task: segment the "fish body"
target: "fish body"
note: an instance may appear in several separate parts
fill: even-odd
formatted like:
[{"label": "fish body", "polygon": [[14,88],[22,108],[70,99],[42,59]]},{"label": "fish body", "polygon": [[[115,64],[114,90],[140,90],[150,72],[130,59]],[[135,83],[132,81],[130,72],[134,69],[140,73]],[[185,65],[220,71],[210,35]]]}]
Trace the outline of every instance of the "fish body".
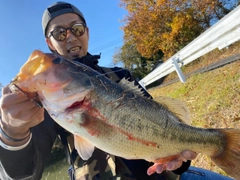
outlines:
[{"label": "fish body", "polygon": [[37,92],[42,104],[49,114],[57,123],[70,132],[74,134],[75,142],[75,146],[80,156],[84,159],[88,159],[92,154],[95,147],[114,155],[129,159],[144,159],[150,162],[164,163],[172,160],[178,157],[182,151],[189,150],[205,154],[211,157],[213,161],[227,173],[238,179],[240,178],[240,130],[236,129],[206,129],[191,126],[184,122],[188,114],[184,106],[178,101],[167,98],[158,98],[154,100],[143,96],[140,90],[126,80],[123,80],[118,84],[83,64],[67,60],[52,54],[45,54],[39,51],[34,51],[27,62],[22,67],[19,73],[12,82],[26,92]]}]

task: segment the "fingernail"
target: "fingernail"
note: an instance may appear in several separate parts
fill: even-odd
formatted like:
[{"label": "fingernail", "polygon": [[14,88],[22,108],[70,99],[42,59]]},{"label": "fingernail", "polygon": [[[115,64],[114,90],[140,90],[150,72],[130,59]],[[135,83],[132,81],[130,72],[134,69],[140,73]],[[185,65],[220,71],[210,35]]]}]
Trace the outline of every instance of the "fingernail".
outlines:
[{"label": "fingernail", "polygon": [[191,160],[189,159],[194,159],[195,157],[196,156],[194,152],[184,151],[186,152],[182,152],[184,153],[182,154],[184,158],[188,159]]},{"label": "fingernail", "polygon": [[190,153],[187,151],[185,151],[185,153],[184,151],[182,155],[186,158],[190,158],[191,157],[191,153]]},{"label": "fingernail", "polygon": [[157,166],[156,168],[156,172],[160,174],[161,172],[162,174],[163,168],[162,166],[161,166]]},{"label": "fingernail", "polygon": [[149,176],[153,174],[155,172],[153,170],[149,169],[148,168],[147,173]]},{"label": "fingernail", "polygon": [[166,168],[168,169],[166,170],[171,170],[175,169],[174,163],[168,162],[170,163],[168,163]]}]

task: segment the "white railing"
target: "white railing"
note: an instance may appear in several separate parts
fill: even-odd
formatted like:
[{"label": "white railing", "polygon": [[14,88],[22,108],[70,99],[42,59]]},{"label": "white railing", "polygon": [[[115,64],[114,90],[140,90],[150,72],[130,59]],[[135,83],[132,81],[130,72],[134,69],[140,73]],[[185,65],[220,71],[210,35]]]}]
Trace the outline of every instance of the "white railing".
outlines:
[{"label": "white railing", "polygon": [[181,67],[193,61],[211,51],[217,48],[222,49],[232,44],[240,39],[240,6],[238,6],[228,14],[215,24],[186,46],[174,55],[161,65],[155,69],[150,73],[138,82],[144,87],[165,76],[169,74],[174,71],[176,71],[182,83],[183,82],[187,81],[180,68]]}]

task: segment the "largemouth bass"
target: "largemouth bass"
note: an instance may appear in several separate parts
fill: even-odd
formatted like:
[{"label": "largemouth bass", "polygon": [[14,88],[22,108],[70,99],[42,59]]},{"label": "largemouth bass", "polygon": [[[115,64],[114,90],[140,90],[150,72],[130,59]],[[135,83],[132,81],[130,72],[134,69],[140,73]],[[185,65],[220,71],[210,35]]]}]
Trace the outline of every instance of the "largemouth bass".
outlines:
[{"label": "largemouth bass", "polygon": [[31,55],[28,60],[21,68],[19,73],[12,82],[25,92],[37,92],[40,100],[43,106],[48,112],[51,117],[61,126],[74,135],[75,146],[80,156],[84,159],[91,157],[95,147],[114,155],[129,159],[144,159],[150,162],[159,163],[166,163],[180,156],[181,151],[189,150],[210,156],[213,161],[228,174],[240,180],[240,130],[236,129],[207,129],[194,127],[184,123],[188,118],[188,114],[186,108],[178,101],[172,100],[169,98],[158,98],[154,100],[144,97],[141,91],[125,79],[118,84],[114,82],[90,68],[80,63],[74,61],[70,61],[56,55],[50,54],[46,54],[40,51],[36,50]]}]

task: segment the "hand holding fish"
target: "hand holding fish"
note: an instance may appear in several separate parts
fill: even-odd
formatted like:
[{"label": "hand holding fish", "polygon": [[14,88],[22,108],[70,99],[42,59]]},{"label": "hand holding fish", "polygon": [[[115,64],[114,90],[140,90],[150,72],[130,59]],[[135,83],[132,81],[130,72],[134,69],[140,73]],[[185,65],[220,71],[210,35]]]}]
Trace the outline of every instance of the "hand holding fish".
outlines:
[{"label": "hand holding fish", "polygon": [[191,160],[195,159],[197,155],[195,152],[191,151],[183,151],[181,154],[181,156],[175,160],[173,160],[167,163],[163,164],[159,163],[155,163],[155,164],[148,168],[147,174],[150,175],[151,175],[156,172],[157,173],[161,173],[165,170],[169,170],[170,171],[175,170],[181,167],[182,166],[182,162],[184,161]]},{"label": "hand holding fish", "polygon": [[[9,87],[9,86],[10,85],[6,86],[2,89],[2,96],[0,100],[1,119],[0,124],[3,130],[8,136],[12,138],[21,139],[25,137],[29,134],[29,129],[34,126],[35,126],[41,122],[44,118],[44,109],[38,107],[32,102],[23,94],[19,92],[12,92]],[[24,142],[25,141],[16,143],[17,142],[12,142],[5,140],[4,142],[9,145],[20,145],[24,143]]]}]

